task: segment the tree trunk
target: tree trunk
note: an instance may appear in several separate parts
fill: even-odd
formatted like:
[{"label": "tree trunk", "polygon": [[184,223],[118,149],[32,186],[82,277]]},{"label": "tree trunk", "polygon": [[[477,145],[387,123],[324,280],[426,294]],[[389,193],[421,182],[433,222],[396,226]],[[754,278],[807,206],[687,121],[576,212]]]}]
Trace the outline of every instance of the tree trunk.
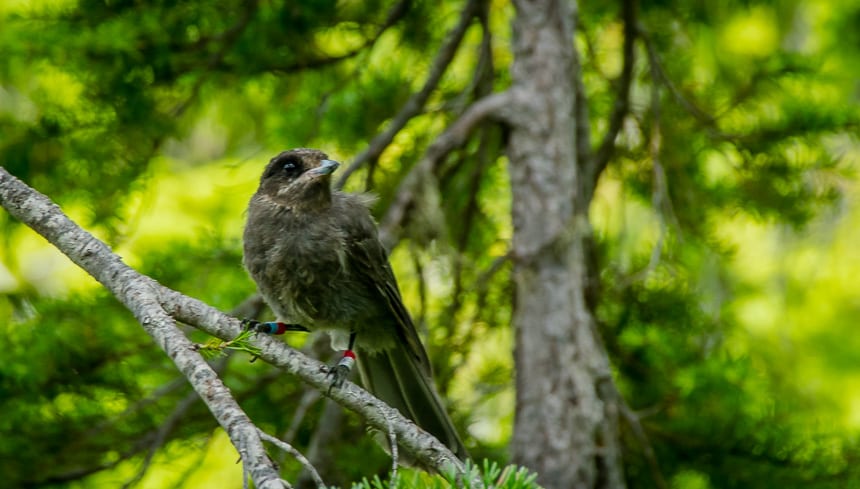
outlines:
[{"label": "tree trunk", "polygon": [[586,270],[583,243],[589,232],[586,208],[576,208],[578,180],[575,133],[575,57],[573,39],[575,4],[562,0],[516,0],[513,47],[515,59],[512,68],[513,87],[522,94],[517,121],[511,128],[508,151],[513,199],[512,203],[514,275],[516,290],[514,317],[517,401],[513,449],[514,461],[537,471],[541,486],[558,489],[610,487],[624,487],[618,444],[617,417],[606,383],[611,382],[606,354],[593,328],[593,319],[585,301]]}]

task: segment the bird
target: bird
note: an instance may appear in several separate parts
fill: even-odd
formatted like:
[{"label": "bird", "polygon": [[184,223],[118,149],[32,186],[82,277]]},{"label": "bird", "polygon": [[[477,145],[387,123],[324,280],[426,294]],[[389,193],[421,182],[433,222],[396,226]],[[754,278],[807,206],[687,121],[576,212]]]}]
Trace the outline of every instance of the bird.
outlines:
[{"label": "bird", "polygon": [[[243,237],[243,263],[265,301],[282,322],[265,324],[280,325],[280,330],[322,330],[329,333],[333,349],[345,351],[341,360],[330,372],[333,387],[339,387],[347,376],[354,361],[357,365],[362,385],[370,392],[437,438],[462,460],[467,456],[467,451],[435,387],[428,356],[405,304],[370,210],[375,198],[368,194],[342,192],[331,187],[331,175],[340,165],[318,149],[299,148],[281,152],[270,160],[262,174],[258,188],[250,200]],[[386,437],[378,436],[378,441],[388,450]]]}]

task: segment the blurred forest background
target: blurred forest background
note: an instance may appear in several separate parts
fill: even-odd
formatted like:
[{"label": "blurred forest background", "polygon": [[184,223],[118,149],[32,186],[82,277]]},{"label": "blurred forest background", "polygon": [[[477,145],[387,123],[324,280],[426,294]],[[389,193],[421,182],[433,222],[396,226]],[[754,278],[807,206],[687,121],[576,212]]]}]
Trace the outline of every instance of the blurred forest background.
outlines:
[{"label": "blurred forest background", "polygon": [[[625,76],[623,2],[582,2],[575,37],[594,147],[613,129],[612,113],[628,79],[629,103],[590,207],[599,284],[593,310],[627,409],[620,416],[623,467],[629,488],[860,488],[860,291],[860,140],[860,1],[850,0],[795,1],[669,0],[637,4],[630,76]],[[375,211],[382,217],[403,180],[436,136],[476,99],[510,86],[512,5],[503,1],[350,0],[185,2],[5,0],[0,5],[0,165],[59,203],[72,218],[112,246],[126,262],[170,287],[230,312],[254,294],[254,287],[241,265],[241,234],[246,204],[269,157],[286,148],[317,147],[345,164],[335,176],[351,191],[369,190],[380,196]],[[240,487],[242,475],[236,452],[186,382],[120,303],[36,234],[0,212],[0,471],[3,487]],[[403,226],[390,230],[391,258],[407,303],[426,339],[436,378],[474,458],[508,463],[514,412],[510,193],[503,126],[488,121],[435,168]],[[388,470],[388,457],[365,436],[362,420],[326,403],[296,380],[241,353],[214,361],[222,377],[257,425],[303,449],[324,439],[326,450],[316,454],[326,483],[342,485]],[[297,335],[287,340],[327,362],[328,347]],[[280,459],[286,479],[295,480],[300,465],[287,457]],[[195,342],[206,337],[188,328]]]}]

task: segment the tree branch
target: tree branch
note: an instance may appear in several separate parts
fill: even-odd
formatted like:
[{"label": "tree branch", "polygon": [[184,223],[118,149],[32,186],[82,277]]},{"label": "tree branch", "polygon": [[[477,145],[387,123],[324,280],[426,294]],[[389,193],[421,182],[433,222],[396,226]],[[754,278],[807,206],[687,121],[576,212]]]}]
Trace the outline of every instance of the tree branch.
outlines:
[{"label": "tree branch", "polygon": [[228,51],[234,45],[250,22],[259,7],[258,1],[254,0],[248,0],[243,4],[242,14],[238,21],[232,26],[221,34],[217,36],[217,40],[223,44],[209,57],[203,71],[197,79],[191,89],[189,97],[174,108],[171,112],[172,117],[178,117],[182,115],[198,97],[200,90],[207,79],[209,73],[222,62]]},{"label": "tree branch", "polygon": [[395,137],[412,118],[419,114],[453,59],[466,32],[478,10],[479,0],[469,0],[463,9],[458,23],[447,36],[445,41],[439,50],[432,64],[427,78],[422,88],[411,96],[391,121],[384,131],[373,138],[366,149],[355,158],[348,167],[344,169],[336,183],[336,188],[342,188],[351,174],[367,162],[377,159],[391,143]]},{"label": "tree branch", "polygon": [[[403,0],[395,5],[389,10],[385,20],[373,36],[366,40],[359,46],[343,54],[300,60],[284,65],[270,65],[265,67],[265,70],[275,72],[288,74],[307,69],[315,69],[339,63],[348,59],[353,58],[364,51],[374,46],[386,31],[400,20],[408,10],[411,0]],[[225,71],[230,71],[231,66],[224,66]]]},{"label": "tree branch", "polygon": [[[466,249],[475,215],[479,213],[478,200],[480,185],[485,169],[492,159],[489,141],[490,134],[488,126],[479,128],[478,138],[479,142],[474,155],[475,161],[470,177],[468,197],[465,209],[461,234],[455,238],[459,255]],[[491,34],[486,4],[479,12],[479,18],[483,31],[479,57],[472,83],[475,98],[484,97],[492,93],[493,79],[493,68]],[[460,289],[461,266],[456,264],[455,281],[455,290]],[[457,263],[461,263],[458,258]]]},{"label": "tree branch", "polygon": [[[344,417],[344,410],[337,404],[327,399],[324,403],[317,426],[311,437],[310,442],[306,450],[307,457],[316,468],[323,473],[329,473],[337,464],[337,455],[330,448],[331,444],[337,440],[343,435]],[[312,476],[308,470],[304,470],[299,473],[296,483],[296,488],[309,487],[313,480]],[[281,437],[286,441],[291,442],[287,437]],[[318,392],[309,388],[308,392]]]},{"label": "tree branch", "polygon": [[616,388],[615,394],[620,413],[631,429],[634,436],[640,444],[654,482],[658,489],[668,489],[669,487],[662,474],[657,457],[649,438],[643,426],[637,413],[633,411],[623,398]]},{"label": "tree branch", "polygon": [[0,203],[11,215],[25,223],[48,240],[101,283],[132,312],[143,327],[171,359],[196,390],[216,419],[225,430],[241,456],[245,470],[250,473],[259,488],[282,489],[282,483],[277,470],[269,460],[254,426],[232,397],[215,372],[196,350],[194,344],[182,334],[160,300],[164,287],[153,280],[136,272],[128,266],[103,243],[76,225],[48,198],[32,189],[0,167]]},{"label": "tree branch", "polygon": [[613,109],[609,119],[609,125],[600,145],[595,154],[593,160],[586,163],[588,167],[586,172],[587,178],[585,182],[587,197],[586,202],[590,202],[598,180],[614,153],[616,139],[623,125],[624,120],[630,109],[630,90],[632,82],[635,62],[635,41],[638,35],[637,24],[637,0],[623,0],[622,5],[622,20],[624,24],[624,38],[622,48],[623,63],[622,70],[616,83],[617,91]]},{"label": "tree branch", "polygon": [[573,49],[574,64],[573,77],[574,81],[575,97],[574,113],[577,163],[587,178],[581,178],[577,195],[581,210],[586,210],[596,185],[591,182],[597,180],[589,175],[597,171],[594,167],[595,163],[592,151],[591,140],[591,132],[589,108],[589,102],[583,78],[582,60],[577,50]]},{"label": "tree branch", "polygon": [[[254,342],[260,350],[259,357],[269,363],[297,376],[341,405],[363,416],[369,425],[383,432],[388,432],[389,421],[385,418],[390,419],[399,444],[415,456],[424,466],[431,467],[440,472],[452,467],[461,474],[465,468],[461,461],[446,447],[434,437],[419,429],[395,409],[387,406],[352,382],[347,382],[340,388],[329,391],[330,379],[327,375],[328,366],[293,349],[271,336],[259,335]],[[200,301],[162,286],[162,304],[176,319],[196,327],[209,334],[224,339],[234,338],[240,331],[239,321]]]},{"label": "tree branch", "polygon": [[316,484],[318,488],[325,488],[326,486],[315,467],[311,463],[304,455],[288,443],[273,436],[269,435],[261,430],[259,430],[258,433],[262,439],[271,443],[288,453],[301,463],[302,467],[310,473],[313,480]]},{"label": "tree branch", "polygon": [[[129,267],[105,244],[72,222],[57,205],[10,174],[0,166],[0,204],[13,216],[35,230],[101,283],[127,307],[188,379],[241,454],[244,467],[259,488],[282,489],[282,484],[277,471],[266,454],[256,427],[238,405],[217,375],[198,353],[195,347],[176,326],[174,321],[179,320],[225,340],[234,339],[242,329],[239,321],[204,303],[163,286]],[[326,394],[340,404],[364,416],[370,425],[384,432],[394,431],[400,445],[411,453],[422,465],[442,472],[452,467],[459,473],[464,473],[464,465],[442,443],[417,427],[399,413],[348,381],[342,388],[332,390]],[[330,384],[326,366],[270,337],[261,335],[255,341],[262,359],[295,375],[321,391],[327,392]]]},{"label": "tree branch", "polygon": [[636,27],[638,35],[643,41],[647,52],[652,73],[653,83],[662,82],[679,104],[713,134],[721,134],[719,130],[715,118],[700,108],[695,103],[688,99],[674,83],[665,70],[656,47],[654,45],[653,41],[644,26],[638,24]]},{"label": "tree branch", "polygon": [[134,476],[122,486],[122,489],[131,488],[142,480],[148,469],[156,453],[165,443],[169,435],[192,406],[198,401],[199,397],[190,391],[176,406],[173,411],[165,420],[155,433],[152,442],[147,450],[142,463]]},{"label": "tree branch", "polygon": [[421,182],[432,174],[441,160],[457,147],[461,146],[477,125],[486,119],[495,118],[510,122],[517,119],[517,106],[526,103],[524,95],[519,90],[512,89],[489,95],[475,102],[428,147],[423,157],[405,177],[385,215],[381,220],[379,228],[380,239],[385,247],[390,250],[396,242],[396,230],[402,225],[409,207],[414,201]]}]

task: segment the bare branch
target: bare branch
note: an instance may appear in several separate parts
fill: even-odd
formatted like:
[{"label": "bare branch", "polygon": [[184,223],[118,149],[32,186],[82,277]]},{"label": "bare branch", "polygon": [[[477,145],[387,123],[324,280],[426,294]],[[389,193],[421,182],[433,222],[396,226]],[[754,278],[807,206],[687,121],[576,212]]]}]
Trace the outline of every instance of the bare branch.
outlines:
[{"label": "bare branch", "polygon": [[[450,295],[451,299],[443,314],[441,323],[446,328],[446,337],[453,338],[458,315],[463,305],[463,289],[464,255],[475,220],[480,213],[479,202],[479,191],[486,167],[492,162],[491,147],[500,131],[485,124],[478,126],[476,138],[479,143],[473,152],[462,152],[457,159],[439,178],[440,187],[445,185],[446,180],[452,178],[461,171],[460,165],[470,160],[473,165],[469,177],[469,189],[466,193],[467,201],[461,215],[462,224],[459,233],[453,238],[457,252],[452,258],[453,274],[453,289]],[[469,87],[458,96],[454,104],[457,113],[462,113],[470,101],[491,94],[493,90],[493,76],[492,31],[489,24],[489,2],[483,2],[477,16],[482,28],[482,36],[479,51],[479,55]],[[450,385],[450,369],[437,369],[437,377],[441,382],[441,394],[446,395]]]},{"label": "bare branch", "polygon": [[422,88],[411,96],[391,121],[384,131],[373,138],[366,149],[356,157],[350,165],[344,169],[336,183],[336,188],[342,188],[351,174],[367,162],[377,159],[391,143],[396,135],[408,122],[412,118],[419,114],[454,57],[466,31],[477,12],[479,0],[469,0],[463,9],[458,23],[452,30],[439,50],[432,64],[427,78]]},{"label": "bare branch", "polygon": [[113,293],[135,316],[143,327],[172,360],[198,393],[241,454],[243,463],[258,487],[269,489],[282,488],[278,472],[269,460],[252,423],[233,398],[216,373],[200,355],[193,344],[182,333],[160,302],[163,286],[130,268],[102,242],[76,225],[48,198],[32,189],[0,167],[0,203],[10,214],[35,230],[58,248]]},{"label": "bare branch", "polygon": [[655,46],[644,26],[637,25],[638,36],[642,39],[645,45],[651,67],[653,82],[662,82],[680,105],[703,125],[713,131],[718,131],[716,120],[709,114],[700,108],[683,94],[669,77],[664,68],[662,62]]},{"label": "bare branch", "polygon": [[293,456],[296,460],[300,462],[304,468],[308,471],[319,488],[325,489],[326,486],[316,469],[303,454],[288,443],[270,435],[260,430],[258,430],[259,435],[262,439],[271,443]]},{"label": "bare branch", "polygon": [[618,404],[621,415],[630,427],[635,437],[641,446],[656,486],[660,489],[668,489],[669,486],[665,480],[660,469],[658,461],[649,438],[638,416],[623,399],[618,392],[615,400]]},{"label": "bare branch", "polygon": [[[649,138],[649,152],[652,162],[654,179],[652,197],[652,206],[658,218],[660,230],[657,240],[652,249],[648,264],[644,269],[634,274],[621,284],[621,288],[626,287],[637,281],[646,278],[658,265],[663,251],[664,243],[668,230],[667,219],[671,218],[677,224],[674,214],[671,201],[667,186],[667,179],[661,156],[662,142],[662,123],[660,99],[660,86],[655,83],[651,83],[651,112],[652,116],[651,131]],[[651,62],[650,67],[652,74],[652,78],[658,78],[657,65]]]},{"label": "bare branch", "polygon": [[[487,126],[479,128],[478,143],[474,156],[476,160],[470,178],[467,204],[463,213],[462,233],[455,239],[458,252],[462,253],[467,245],[475,215],[479,213],[478,200],[480,184],[486,167],[493,159],[490,153],[490,132]],[[492,91],[493,77],[491,33],[486,4],[479,15],[483,31],[479,57],[472,83],[473,91],[476,98],[488,96]],[[457,259],[455,273],[455,290],[459,290],[461,286],[461,261]],[[459,295],[455,292],[454,296]]]},{"label": "bare branch", "polygon": [[[385,406],[386,415],[382,416],[380,401],[353,383],[348,381],[340,388],[329,391],[330,379],[327,375],[328,366],[305,355],[274,338],[262,334],[254,342],[260,349],[260,358],[297,376],[341,405],[363,416],[371,427],[387,431],[387,418],[391,419],[400,444],[425,465],[441,472],[450,466],[459,472],[463,472],[464,466],[449,449],[436,439],[418,428],[395,409]],[[240,323],[237,319],[228,317],[216,309],[200,301],[167,288],[162,288],[162,305],[178,319],[220,338],[227,339],[235,337],[240,332]]]},{"label": "bare branch", "polygon": [[127,482],[122,487],[122,489],[130,488],[140,482],[148,469],[157,450],[163,446],[169,435],[173,430],[181,419],[199,398],[196,394],[192,392],[185,396],[177,405],[173,411],[162,424],[156,432],[142,463],[136,474]]},{"label": "bare branch", "polygon": [[399,458],[396,433],[393,428],[392,420],[386,415],[385,406],[381,401],[378,406],[382,406],[381,412],[385,418],[387,426],[387,433],[392,461],[392,470],[391,475],[392,487],[396,487],[396,483],[398,475],[397,471]]},{"label": "bare branch", "polygon": [[485,96],[492,92],[495,72],[494,67],[492,47],[492,30],[489,23],[489,2],[481,1],[476,16],[482,30],[481,41],[477,51],[478,57],[474,67],[473,76],[466,88],[450,101],[442,104],[444,108],[456,114],[461,114],[473,99]]},{"label": "bare branch", "polygon": [[593,160],[587,163],[589,167],[586,172],[589,179],[583,183],[587,186],[588,202],[593,194],[599,178],[614,153],[616,139],[630,108],[630,90],[632,82],[635,59],[634,45],[638,34],[637,27],[637,0],[623,0],[622,5],[622,20],[624,24],[624,37],[622,49],[623,63],[622,70],[617,81],[617,92],[612,113],[610,115],[608,128],[596,153]]},{"label": "bare branch", "polygon": [[391,480],[393,481],[392,485],[396,487],[396,484],[398,473],[397,471],[399,462],[397,441],[396,434],[393,429],[390,419],[386,415],[386,420],[389,428],[388,433],[391,450],[392,465]]},{"label": "bare branch", "polygon": [[254,319],[258,318],[266,306],[266,305],[261,295],[257,291],[245,299],[239,304],[229,311],[229,315],[236,317]]},{"label": "bare branch", "polygon": [[[242,456],[243,465],[259,489],[280,489],[284,486],[277,471],[265,452],[257,429],[235,401],[216,373],[203,359],[192,344],[174,324],[178,320],[225,340],[231,340],[241,332],[241,322],[196,299],[185,296],[160,284],[130,268],[105,244],[72,222],[57,205],[10,174],[0,166],[0,204],[12,215],[39,233],[113,293],[135,316],[144,328],[168,355],[193,386]],[[340,404],[364,416],[370,425],[380,430],[388,431],[389,419],[400,444],[425,466],[443,472],[451,468],[463,474],[465,467],[447,447],[400,414],[352,383],[348,382],[341,388],[331,390],[328,395]],[[319,390],[327,392],[330,384],[325,365],[268,336],[260,336],[255,341],[262,359],[295,375]]]},{"label": "bare branch", "polygon": [[589,178],[580,178],[580,191],[576,193],[582,209],[587,208],[594,190],[596,179],[589,174],[595,171],[591,143],[591,133],[589,109],[589,102],[582,76],[582,63],[578,52],[575,48],[573,52],[575,66],[573,76],[574,80],[575,100],[574,112],[577,162],[580,167]]},{"label": "bare branch", "polygon": [[480,122],[490,118],[496,118],[508,121],[517,119],[516,106],[524,102],[519,91],[513,89],[492,94],[475,102],[428,147],[421,161],[416,164],[402,182],[396,195],[380,223],[379,230],[380,238],[386,249],[390,249],[396,241],[395,230],[400,227],[404,220],[409,207],[414,201],[417,191],[422,180],[429,177],[443,158],[456,148],[464,143],[466,139]]},{"label": "bare branch", "polygon": [[[314,431],[311,437],[310,442],[306,450],[307,457],[321,473],[330,473],[335,469],[338,461],[338,455],[331,448],[333,443],[343,439],[345,410],[330,399],[326,399],[323,404],[323,408]],[[307,487],[312,480],[311,474],[307,471],[302,471],[295,482],[298,487]]]},{"label": "bare branch", "polygon": [[[503,267],[511,258],[511,253],[507,252],[503,255],[497,256],[488,267],[480,272],[474,280],[469,292],[476,294],[476,306],[470,322],[474,324],[478,323],[482,318],[481,314],[486,312],[485,308],[491,280]],[[472,345],[477,332],[476,328],[467,328],[464,337],[457,342],[458,345]],[[468,351],[461,348],[460,360],[452,366],[452,370],[456,371],[465,365],[469,358]]]},{"label": "bare branch", "polygon": [[320,399],[321,395],[319,391],[311,389],[307,389],[303,394],[299,401],[299,403],[293,414],[290,424],[281,438],[286,442],[290,442],[294,439],[310,408]]}]

